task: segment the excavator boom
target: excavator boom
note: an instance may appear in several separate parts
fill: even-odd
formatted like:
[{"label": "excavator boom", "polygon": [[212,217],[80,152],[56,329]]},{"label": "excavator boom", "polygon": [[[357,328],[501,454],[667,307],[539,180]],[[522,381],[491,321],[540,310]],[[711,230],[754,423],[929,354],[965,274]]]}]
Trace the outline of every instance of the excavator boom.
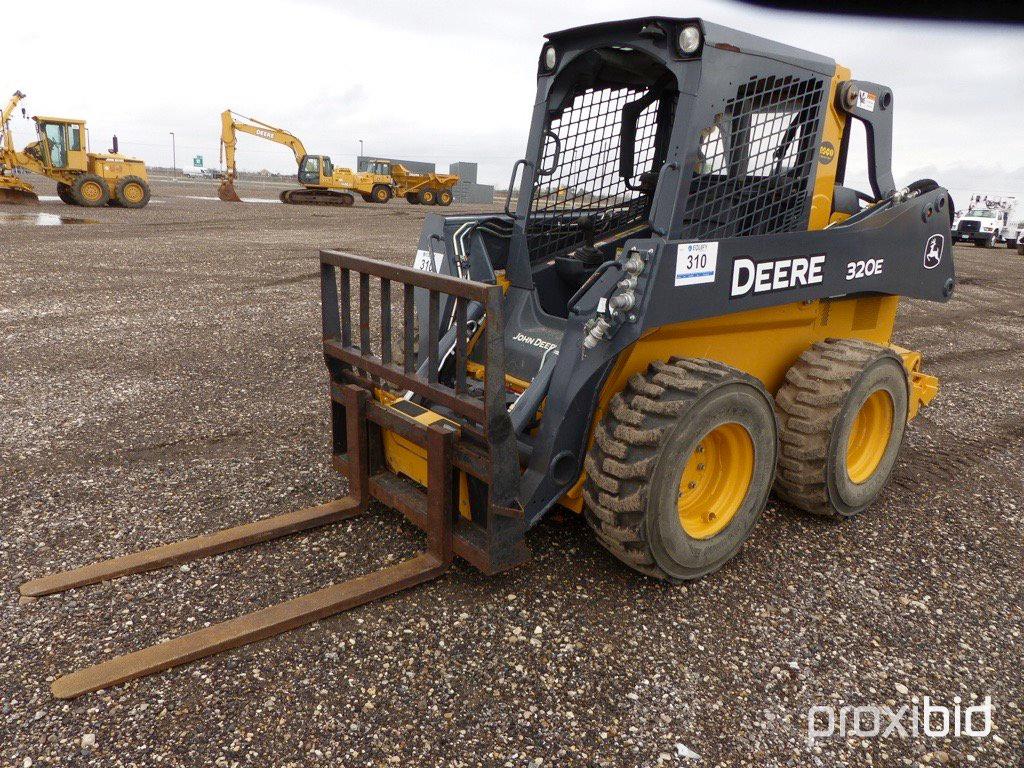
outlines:
[{"label": "excavator boom", "polygon": [[301,140],[289,132],[250,117],[244,116],[227,109],[221,115],[221,159],[226,169],[226,177],[222,182],[218,190],[218,196],[221,200],[229,202],[240,202],[241,200],[234,188],[233,183],[237,173],[235,155],[237,143],[237,133],[241,132],[287,146],[292,150],[298,167],[307,153]]}]

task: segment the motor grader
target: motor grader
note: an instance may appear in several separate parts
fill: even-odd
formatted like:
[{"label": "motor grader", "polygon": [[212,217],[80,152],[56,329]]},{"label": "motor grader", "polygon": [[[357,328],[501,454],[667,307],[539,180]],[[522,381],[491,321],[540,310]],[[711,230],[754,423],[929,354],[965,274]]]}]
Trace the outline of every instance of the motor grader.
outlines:
[{"label": "motor grader", "polygon": [[[364,513],[374,498],[426,531],[426,551],[401,563],[57,679],[54,694],[71,697],[273,635],[439,576],[459,557],[491,575],[528,561],[527,531],[557,505],[583,514],[603,548],[641,574],[672,583],[703,577],[726,565],[742,548],[772,492],[795,509],[839,519],[860,514],[878,498],[891,474],[909,421],[937,394],[937,380],[921,371],[921,356],[891,343],[899,296],[943,303],[954,291],[949,192],[928,179],[898,189],[890,172],[894,94],[884,85],[856,79],[834,60],[697,19],[650,17],[581,27],[549,34],[539,56],[536,100],[524,158],[515,163],[509,188],[521,191],[502,213],[427,217],[414,262],[409,268],[333,250],[320,251],[323,349],[329,374],[333,464],[348,477],[349,495],[341,500],[30,581],[21,592],[37,596],[223,551]],[[869,192],[845,184],[854,121],[865,127]]]},{"label": "motor grader", "polygon": [[145,207],[151,198],[147,171],[143,160],[126,157],[117,152],[117,140],[114,136],[114,148],[108,153],[88,152],[85,120],[42,116],[34,116],[38,139],[20,152],[15,149],[10,124],[11,116],[26,94],[16,90],[0,116],[0,202],[15,203],[38,202],[38,197],[31,184],[14,174],[16,170],[25,170],[56,180],[58,197],[66,204],[93,207],[108,205],[136,209]]}]

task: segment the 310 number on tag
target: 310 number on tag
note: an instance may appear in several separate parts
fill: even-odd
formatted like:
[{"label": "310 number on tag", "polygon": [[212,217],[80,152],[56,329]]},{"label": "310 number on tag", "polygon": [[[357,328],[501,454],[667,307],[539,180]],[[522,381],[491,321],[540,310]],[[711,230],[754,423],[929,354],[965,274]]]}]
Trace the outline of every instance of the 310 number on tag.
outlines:
[{"label": "310 number on tag", "polygon": [[715,282],[716,277],[718,248],[718,242],[706,242],[702,243],[685,243],[677,246],[675,277],[674,286],[681,286]]}]

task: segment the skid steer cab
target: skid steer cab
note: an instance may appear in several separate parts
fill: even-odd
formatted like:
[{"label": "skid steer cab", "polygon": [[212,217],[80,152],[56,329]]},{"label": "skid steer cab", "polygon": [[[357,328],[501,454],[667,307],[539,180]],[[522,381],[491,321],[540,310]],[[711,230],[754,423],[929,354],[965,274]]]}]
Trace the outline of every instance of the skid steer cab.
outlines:
[{"label": "skid steer cab", "polygon": [[[501,214],[428,216],[411,266],[400,266],[337,251],[320,252],[323,349],[329,372],[333,463],[350,481],[348,499],[30,582],[25,594],[41,594],[247,544],[357,514],[374,498],[427,531],[427,551],[406,562],[56,680],[55,693],[68,697],[264,637],[435,577],[457,556],[489,574],[526,562],[528,530],[556,505],[584,514],[601,545],[632,569],[670,583],[707,576],[739,553],[772,492],[796,509],[840,519],[862,513],[879,497],[892,471],[909,422],[937,394],[937,380],[923,372],[920,355],[892,343],[899,297],[944,302],[953,294],[950,196],[932,180],[896,188],[890,168],[895,95],[886,86],[857,79],[831,59],[696,19],[652,17],[580,27],[548,35],[538,57],[538,90],[524,158],[515,163],[509,188],[520,192]],[[866,154],[870,190],[845,186],[846,166],[856,151]],[[869,141],[859,151],[850,140],[852,122],[862,123]]]}]

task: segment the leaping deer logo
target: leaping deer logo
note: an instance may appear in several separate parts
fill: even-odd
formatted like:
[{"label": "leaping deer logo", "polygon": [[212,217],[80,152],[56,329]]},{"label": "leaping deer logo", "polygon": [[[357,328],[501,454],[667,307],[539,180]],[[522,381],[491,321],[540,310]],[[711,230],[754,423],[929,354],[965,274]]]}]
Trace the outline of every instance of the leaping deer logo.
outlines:
[{"label": "leaping deer logo", "polygon": [[925,250],[923,264],[926,269],[932,269],[938,266],[941,261],[943,246],[943,236],[940,234],[935,234],[928,239]]}]

